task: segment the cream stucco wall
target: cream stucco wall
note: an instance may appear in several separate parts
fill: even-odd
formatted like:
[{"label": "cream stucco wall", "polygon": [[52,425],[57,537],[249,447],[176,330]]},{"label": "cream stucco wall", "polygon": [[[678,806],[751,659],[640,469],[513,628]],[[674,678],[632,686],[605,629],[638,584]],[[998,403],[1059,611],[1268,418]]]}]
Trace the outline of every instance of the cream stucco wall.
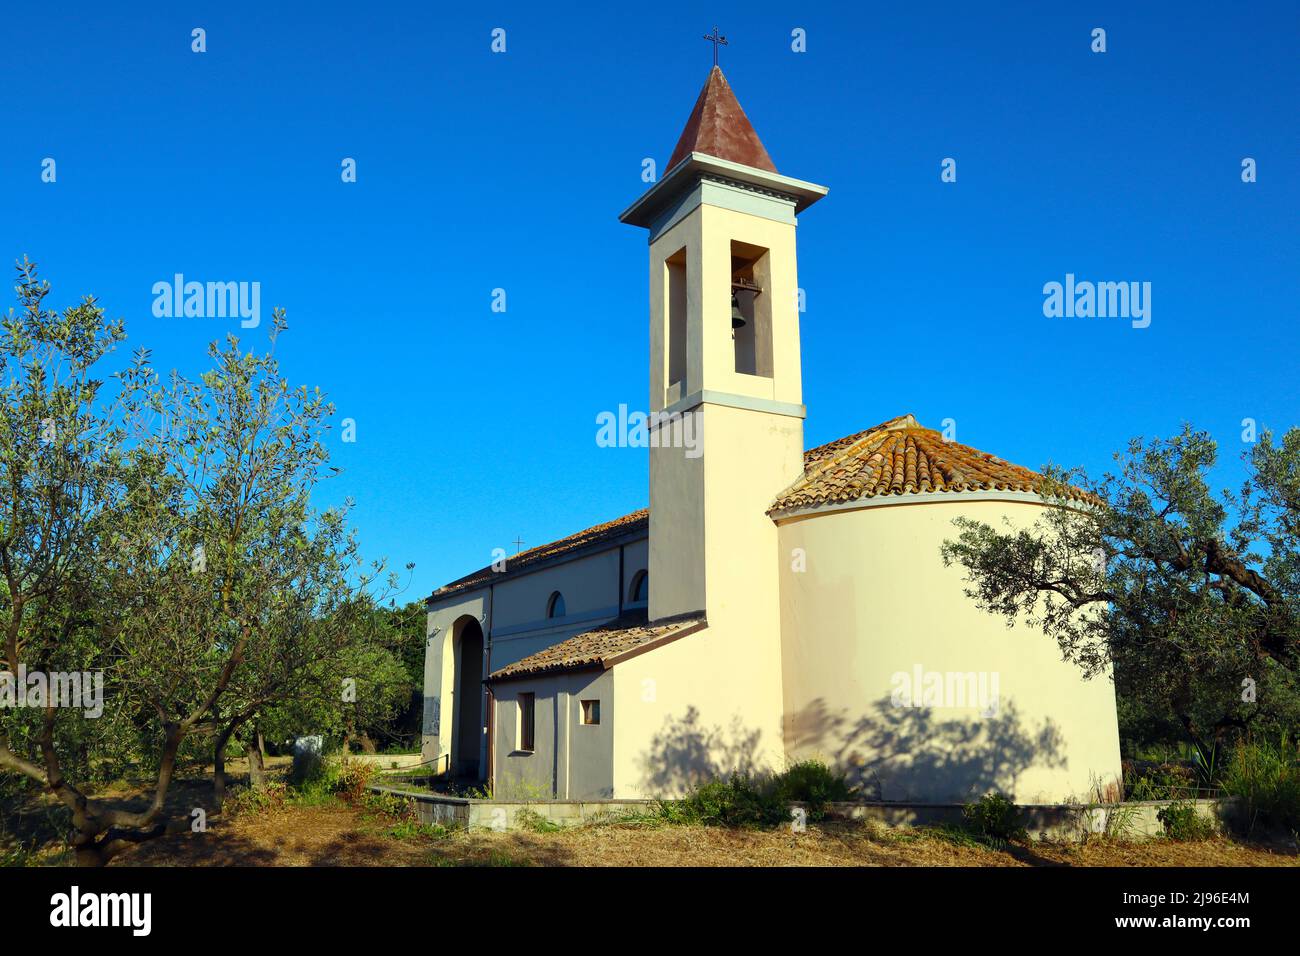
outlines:
[{"label": "cream stucco wall", "polygon": [[[705,611],[708,628],[614,666],[619,707],[614,730],[614,788],[616,797],[669,796],[704,778],[738,769],[774,769],[783,764],[779,578],[775,559],[779,533],[765,513],[775,496],[802,473],[803,435],[795,227],[791,201],[776,218],[711,203],[698,193],[698,205],[681,207],[679,221],[655,236],[650,249],[651,411],[671,406],[698,416],[702,455],[695,458],[672,446],[650,449],[650,618]],[[766,316],[771,343],[771,375],[737,373],[731,321],[733,242],[766,252],[755,272],[762,288],[755,313]],[[685,378],[670,382],[669,260],[685,252]]]},{"label": "cream stucco wall", "polygon": [[[674,225],[655,238],[650,247],[650,411],[660,411],[668,405],[671,385],[667,261],[684,250],[686,266],[685,304],[686,308],[685,378],[676,394],[681,399],[705,389],[795,404],[802,402],[799,315],[795,296],[797,288],[796,227],[792,224],[703,202]],[[732,241],[768,250],[763,292],[764,308],[770,316],[772,373],[769,377],[736,372],[731,320]]]},{"label": "cream stucco wall", "polygon": [[779,769],[784,762],[779,703],[779,654],[774,647],[764,648],[763,628],[752,634],[734,624],[724,630],[708,627],[615,666],[611,671],[618,708],[614,717],[613,794],[616,798],[670,797],[680,795],[692,785],[736,771]]},{"label": "cream stucco wall", "polygon": [[[668,462],[664,470],[682,480],[668,486],[679,501],[707,501],[708,508],[676,507],[670,498],[657,514],[652,503],[651,556],[651,617],[704,609],[709,627],[613,667],[619,707],[615,722],[614,787],[616,797],[666,796],[677,793],[700,779],[738,769],[779,769],[783,764],[779,573],[777,565],[778,529],[764,513],[774,497],[802,468],[802,420],[732,407],[705,404],[703,454],[688,471],[673,469],[674,449],[651,449],[652,475],[656,460]],[[701,541],[701,565],[678,559],[660,542],[685,539]],[[697,606],[688,608],[680,596],[689,587],[698,588]],[[684,582],[669,602],[663,591],[665,581]],[[659,502],[663,487],[652,486],[652,502]]]},{"label": "cream stucco wall", "polygon": [[[929,501],[834,511],[782,522],[778,555],[781,577],[786,744],[791,759],[820,756],[847,769],[869,794],[885,800],[965,800],[996,788],[1022,802],[1054,802],[1091,796],[1097,786],[1119,779],[1120,765],[1114,687],[1106,675],[1086,682],[1047,636],[983,612],[964,593],[963,570],[942,566],[940,543],[958,535],[951,521],[961,515],[1000,526],[1004,516],[1016,524],[1032,522],[1043,510],[1037,503],[935,495]],[[985,716],[975,694],[960,697],[955,677],[951,692],[912,707],[894,693],[908,688],[896,675],[915,676],[918,667],[925,674],[982,675],[991,700],[996,676],[996,707]],[[793,570],[801,548],[807,570]]]}]

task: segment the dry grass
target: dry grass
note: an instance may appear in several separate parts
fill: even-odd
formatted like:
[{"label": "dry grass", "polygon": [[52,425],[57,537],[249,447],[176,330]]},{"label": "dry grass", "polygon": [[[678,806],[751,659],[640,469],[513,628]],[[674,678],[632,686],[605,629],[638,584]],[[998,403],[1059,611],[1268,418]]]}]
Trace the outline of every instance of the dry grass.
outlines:
[{"label": "dry grass", "polygon": [[[112,862],[117,866],[415,866],[442,865],[701,866],[931,866],[1006,867],[1035,866],[1133,867],[1298,866],[1297,849],[1243,844],[1223,839],[1189,843],[1094,841],[1086,845],[1032,843],[995,850],[930,831],[888,831],[855,824],[827,824],[797,835],[789,830],[753,831],[655,825],[610,824],[550,833],[477,831],[440,834],[429,829],[394,829],[397,821],[336,802],[318,806],[291,805],[276,811],[209,817],[208,832],[174,835],[134,848]],[[175,781],[168,798],[169,811],[186,817],[192,806],[210,806],[210,781],[201,775]],[[48,841],[35,858],[51,865],[71,862],[56,834],[33,827],[26,835]],[[37,812],[47,799],[40,797],[20,813],[7,813],[11,825],[21,818],[34,825],[45,816]],[[102,789],[100,796],[142,797],[139,784],[125,783]],[[273,778],[283,774],[287,759],[271,767]],[[231,775],[237,779],[244,767],[232,760]]]},{"label": "dry grass", "polygon": [[1295,852],[1216,840],[1182,844],[1159,840],[1142,843],[1095,842],[1085,846],[1045,844],[1018,845],[1002,850],[963,845],[926,831],[887,833],[849,824],[810,828],[802,835],[786,831],[738,831],[698,827],[636,827],[612,825],[541,834],[528,832],[392,835],[392,822],[345,806],[290,807],[278,812],[214,822],[207,834],[185,834],[150,843],[119,858],[113,865],[139,866],[244,865],[271,866],[565,865],[578,866],[1201,866],[1297,866],[1300,860]]}]

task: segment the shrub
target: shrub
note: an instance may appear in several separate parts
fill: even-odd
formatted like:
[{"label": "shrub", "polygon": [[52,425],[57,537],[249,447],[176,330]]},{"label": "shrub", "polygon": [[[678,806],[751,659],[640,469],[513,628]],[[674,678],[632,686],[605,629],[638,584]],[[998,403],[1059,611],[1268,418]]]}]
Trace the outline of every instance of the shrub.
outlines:
[{"label": "shrub", "polygon": [[301,806],[317,806],[333,804],[338,800],[336,793],[339,775],[339,763],[333,760],[318,760],[309,765],[306,775],[299,777],[291,776],[291,788],[290,803]]},{"label": "shrub", "polygon": [[1233,754],[1223,775],[1222,786],[1224,791],[1241,799],[1244,805],[1246,826],[1249,831],[1258,826],[1266,830],[1300,831],[1300,754],[1295,746],[1289,746],[1285,740],[1278,747],[1265,743],[1247,743],[1239,746]]},{"label": "shrub", "polygon": [[26,844],[15,836],[9,834],[2,817],[0,817],[0,868],[11,867],[25,867],[39,865],[38,847],[35,839]]},{"label": "shrub", "polygon": [[350,803],[359,804],[367,792],[367,788],[377,769],[370,762],[344,759],[339,766],[334,789]]},{"label": "shrub", "polygon": [[1175,801],[1157,812],[1157,819],[1163,824],[1167,836],[1174,841],[1192,841],[1208,839],[1216,835],[1216,828],[1213,822],[1205,818],[1198,813],[1196,804],[1191,801]]},{"label": "shrub", "polygon": [[988,793],[975,802],[963,805],[962,814],[966,827],[977,837],[995,844],[1003,844],[1015,840],[1024,840],[1027,836],[1025,829],[1021,823],[1019,810],[1010,799],[1000,793]]},{"label": "shrub", "polygon": [[391,793],[382,793],[366,792],[362,799],[362,804],[366,810],[402,822],[419,822],[419,814],[412,799]]},{"label": "shrub", "polygon": [[318,758],[311,760],[300,760],[292,766],[289,776],[290,784],[299,789],[308,790],[322,786],[331,791],[337,779],[339,768],[338,761]]},{"label": "shrub", "polygon": [[822,762],[815,760],[805,760],[792,765],[774,780],[777,795],[783,803],[802,802],[806,804],[809,821],[819,821],[825,818],[827,803],[848,800],[852,792],[844,776],[835,773]]},{"label": "shrub", "polygon": [[828,803],[850,799],[853,791],[843,775],[837,774],[819,760],[805,760],[791,765],[785,772],[774,776],[736,773],[725,779],[715,779],[698,785],[680,800],[659,802],[656,807],[658,820],[674,824],[732,827],[737,828],[771,828],[791,822],[790,803],[797,802],[805,804],[810,822],[824,820]]},{"label": "shrub", "polygon": [[729,779],[709,781],[697,787],[680,800],[660,802],[659,809],[664,818],[670,822],[679,824],[747,828],[775,827],[789,820],[787,803],[782,799],[773,783],[747,774],[733,774]]},{"label": "shrub", "polygon": [[1147,766],[1141,769],[1134,765],[1126,762],[1124,769],[1127,800],[1139,801],[1172,800],[1196,794],[1197,774],[1191,769],[1180,765],[1167,763]]},{"label": "shrub", "polygon": [[223,809],[232,817],[275,813],[284,809],[289,795],[288,787],[282,783],[271,783],[259,788],[240,788],[223,803]]}]

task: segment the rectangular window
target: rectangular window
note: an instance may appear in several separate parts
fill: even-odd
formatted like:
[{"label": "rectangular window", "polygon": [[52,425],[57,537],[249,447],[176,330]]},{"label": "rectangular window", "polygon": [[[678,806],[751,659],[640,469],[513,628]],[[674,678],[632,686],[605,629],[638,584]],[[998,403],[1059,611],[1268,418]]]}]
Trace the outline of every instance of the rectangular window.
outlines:
[{"label": "rectangular window", "polygon": [[586,725],[596,725],[600,724],[600,702],[597,698],[590,700],[581,700],[582,712],[582,723]]},{"label": "rectangular window", "polygon": [[518,736],[518,750],[530,752],[534,751],[535,705],[535,693],[520,693],[517,700],[519,709]]}]

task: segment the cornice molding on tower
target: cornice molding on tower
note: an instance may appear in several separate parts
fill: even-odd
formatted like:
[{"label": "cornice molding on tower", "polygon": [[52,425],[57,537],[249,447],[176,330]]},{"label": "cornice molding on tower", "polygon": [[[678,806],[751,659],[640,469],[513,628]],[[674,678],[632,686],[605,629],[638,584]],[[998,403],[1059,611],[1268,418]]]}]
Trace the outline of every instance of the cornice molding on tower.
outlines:
[{"label": "cornice molding on tower", "polygon": [[703,389],[690,394],[666,407],[660,414],[665,415],[673,415],[686,412],[704,404],[720,405],[740,409],[803,419],[806,418],[806,406],[777,400],[707,389]]},{"label": "cornice molding on tower", "polygon": [[793,202],[796,215],[829,193],[827,187],[700,153],[691,153],[670,169],[668,173],[621,214],[619,221],[651,229],[657,225],[665,209],[673,206],[678,198],[696,188],[705,177],[717,180],[727,180],[730,188],[744,188],[757,194],[761,191],[780,196],[783,201]]}]

